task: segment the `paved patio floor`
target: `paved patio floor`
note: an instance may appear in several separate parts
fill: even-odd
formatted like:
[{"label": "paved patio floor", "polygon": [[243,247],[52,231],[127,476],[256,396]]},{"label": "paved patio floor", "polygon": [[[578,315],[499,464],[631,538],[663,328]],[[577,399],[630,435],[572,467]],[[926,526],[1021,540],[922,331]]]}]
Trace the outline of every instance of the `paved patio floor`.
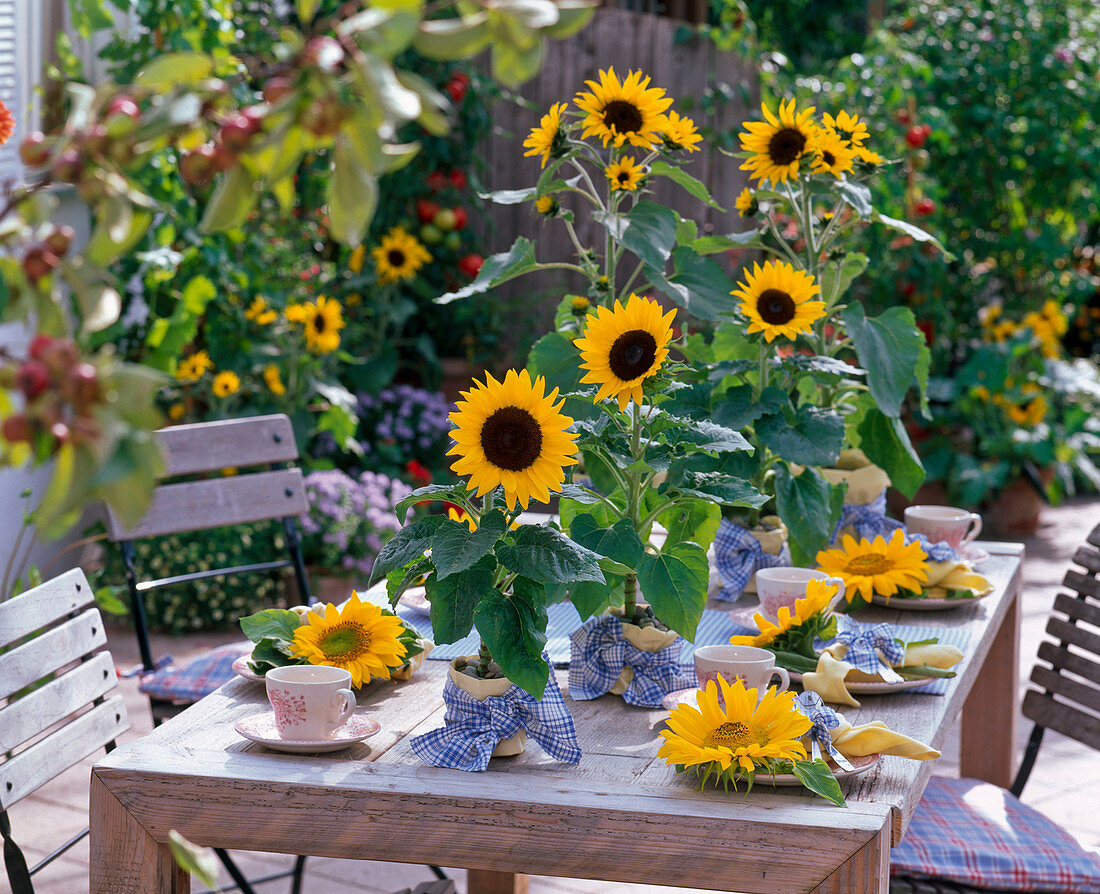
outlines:
[{"label": "paved patio floor", "polygon": [[[1045,628],[1046,617],[1074,551],[1100,519],[1100,499],[1075,500],[1045,511],[1043,524],[1036,535],[1027,539],[1021,644],[1021,694]],[[1091,749],[1049,731],[1023,799],[1065,827],[1088,848],[1100,852],[1100,827],[1095,818],[1095,797],[1081,797],[1082,792],[1100,793],[1100,760]],[[14,832],[33,863],[87,824],[88,777],[93,757],[59,777],[11,810]],[[387,894],[432,878],[428,869],[422,866],[311,858],[307,862],[305,894]],[[36,894],[79,894],[88,890],[88,849],[86,840],[36,876]],[[530,883],[531,894],[586,892],[602,894],[681,890],[658,886],[628,885],[536,877]],[[197,635],[154,642],[155,654],[169,651],[179,660],[239,636],[229,633]],[[120,681],[133,727],[121,740],[128,741],[146,734],[152,728],[147,705],[133,679]],[[113,630],[109,643],[119,668],[132,666],[138,660],[134,638],[127,628]],[[257,876],[289,864],[292,858],[263,854],[239,856],[239,862],[249,876]],[[936,772],[941,775],[957,775],[957,730],[947,745]],[[261,894],[289,891],[286,879],[260,886]],[[1019,725],[1020,752],[1031,725],[1023,720]],[[460,891],[465,891],[465,872],[453,871]]]}]

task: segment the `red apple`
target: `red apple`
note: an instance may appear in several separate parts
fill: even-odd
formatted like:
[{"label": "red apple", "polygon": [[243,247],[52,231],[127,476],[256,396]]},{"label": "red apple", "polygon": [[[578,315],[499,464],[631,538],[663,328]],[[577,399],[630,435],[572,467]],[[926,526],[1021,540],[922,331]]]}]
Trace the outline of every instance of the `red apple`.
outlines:
[{"label": "red apple", "polygon": [[266,102],[273,105],[285,96],[292,92],[294,88],[293,81],[288,77],[280,75],[276,75],[268,79],[265,83],[263,89],[263,97]]},{"label": "red apple", "polygon": [[217,139],[230,151],[237,154],[247,149],[254,134],[259,130],[260,122],[259,118],[247,115],[242,111],[231,115],[221,125]]},{"label": "red apple", "polygon": [[63,151],[53,164],[53,173],[55,178],[60,181],[70,183],[76,183],[84,169],[84,160],[79,151],[74,147],[69,147]]},{"label": "red apple", "polygon": [[30,249],[24,257],[22,266],[25,273],[30,280],[36,283],[41,279],[51,273],[58,263],[58,257],[44,246],[37,246]]},{"label": "red apple", "polygon": [[0,425],[0,433],[9,442],[17,442],[30,441],[33,436],[33,427],[25,415],[17,413],[6,417]]},{"label": "red apple", "polygon": [[99,390],[98,372],[92,364],[82,361],[71,368],[62,383],[62,392],[73,406],[83,407],[97,401],[99,397]]},{"label": "red apple", "polygon": [[45,391],[49,385],[50,379],[49,371],[43,362],[31,359],[24,362],[19,368],[16,375],[16,384],[28,400],[33,400]]},{"label": "red apple", "polygon": [[23,140],[20,146],[20,157],[24,164],[31,167],[41,167],[49,161],[50,152],[46,137],[41,131],[36,131],[27,135]]},{"label": "red apple", "polygon": [[449,179],[451,186],[457,190],[461,190],[465,188],[467,184],[467,177],[464,171],[460,169],[453,169],[449,175]]},{"label": "red apple", "polygon": [[208,143],[185,155],[180,159],[179,166],[180,174],[184,181],[196,185],[204,185],[210,181],[216,172],[215,148]]},{"label": "red apple", "polygon": [[905,138],[908,145],[913,148],[920,148],[927,139],[927,135],[921,126],[914,125],[909,128],[906,133]]},{"label": "red apple", "polygon": [[418,219],[422,223],[430,223],[436,215],[442,209],[438,203],[424,199],[418,199],[416,202],[416,211]]},{"label": "red apple", "polygon": [[44,241],[45,247],[55,254],[59,258],[64,256],[67,252],[75,235],[75,230],[70,225],[62,225],[57,227],[48,235]]},{"label": "red apple", "polygon": [[465,228],[468,222],[468,215],[465,209],[461,207],[457,207],[453,209],[452,208],[455,219],[454,230],[461,230]]},{"label": "red apple", "polygon": [[330,36],[324,35],[313,38],[307,42],[302,52],[302,58],[306,66],[316,68],[325,73],[332,73],[337,70],[344,57],[344,49],[337,40]]},{"label": "red apple", "polygon": [[28,353],[30,357],[36,360],[43,360],[56,340],[52,337],[41,333],[36,335],[29,345]]},{"label": "red apple", "polygon": [[934,213],[936,207],[934,201],[926,197],[919,200],[916,204],[914,210],[916,215],[921,216],[928,216]]},{"label": "red apple", "polygon": [[440,192],[446,188],[448,183],[448,177],[441,171],[434,171],[426,177],[426,183],[429,189],[434,193]]}]

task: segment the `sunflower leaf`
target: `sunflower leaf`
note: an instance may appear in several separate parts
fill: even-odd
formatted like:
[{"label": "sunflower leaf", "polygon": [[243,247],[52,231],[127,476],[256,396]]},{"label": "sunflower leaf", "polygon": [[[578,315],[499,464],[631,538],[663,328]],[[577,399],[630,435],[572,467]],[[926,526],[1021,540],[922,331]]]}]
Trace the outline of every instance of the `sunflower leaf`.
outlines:
[{"label": "sunflower leaf", "polygon": [[544,603],[543,584],[520,577],[513,582],[513,593],[505,594],[491,587],[482,597],[475,611],[474,622],[483,642],[507,678],[536,698],[541,698],[549,678],[550,668],[542,656],[546,641],[547,614]]},{"label": "sunflower leaf", "polygon": [[820,759],[815,761],[792,761],[793,773],[806,788],[838,806],[847,806],[839,785],[825,761]]},{"label": "sunflower leaf", "polygon": [[667,530],[666,545],[689,540],[697,543],[705,549],[709,548],[714,539],[721,520],[721,508],[714,500],[697,498],[685,501],[670,507],[659,515],[657,520]]},{"label": "sunflower leaf", "polygon": [[441,295],[434,299],[436,304],[444,304],[484,292],[510,280],[538,269],[539,265],[535,257],[534,243],[524,237],[518,237],[509,251],[493,255],[484,262],[478,275],[473,282],[459,290]]},{"label": "sunflower leaf", "polygon": [[737,300],[730,294],[735,285],[719,263],[696,252],[693,248],[680,246],[672,253],[673,273],[667,280],[675,287],[676,294],[682,294],[679,289],[686,289],[687,298],[681,305],[694,316],[708,320],[719,320],[728,316],[733,310]]},{"label": "sunflower leaf", "polygon": [[[815,468],[806,468],[797,476],[793,476],[786,463],[779,463],[775,469],[776,510],[790,531],[792,557],[797,565],[809,564],[818,551],[826,546],[840,515],[843,498],[843,488],[834,488]],[[841,491],[839,502],[835,499],[835,491]]]},{"label": "sunflower leaf", "polygon": [[876,317],[866,318],[862,305],[854,301],[842,311],[842,318],[848,334],[852,338],[860,365],[868,371],[867,383],[879,409],[888,416],[899,417],[906,394],[915,381],[923,349],[927,350],[923,334],[916,328],[913,313],[909,308],[892,307]]},{"label": "sunflower leaf", "polygon": [[709,582],[709,563],[705,551],[697,544],[687,541],[666,546],[657,553],[642,553],[638,563],[638,584],[655,615],[669,627],[689,640],[693,640],[707,597]]},{"label": "sunflower leaf", "polygon": [[613,605],[621,605],[623,600],[624,580],[622,576],[607,575],[607,583],[603,584],[591,581],[577,582],[568,587],[568,599],[574,606],[583,620],[601,613]]},{"label": "sunflower leaf", "polygon": [[487,554],[507,529],[507,524],[503,512],[495,510],[483,515],[477,528],[471,531],[465,522],[446,520],[438,527],[432,539],[432,561],[435,567],[436,578],[441,581],[456,573],[468,568]]},{"label": "sunflower leaf", "polygon": [[659,271],[663,270],[675,244],[679,215],[671,209],[650,201],[640,201],[626,216],[628,223],[621,235],[622,245],[634,254],[647,265]]},{"label": "sunflower leaf", "polygon": [[845,428],[843,419],[836,411],[802,404],[795,411],[793,420],[789,420],[786,413],[776,413],[765,415],[755,422],[756,433],[764,445],[789,462],[815,466],[830,466],[837,460],[844,445]]},{"label": "sunflower leaf", "polygon": [[484,556],[468,568],[439,581],[435,574],[429,576],[425,584],[435,642],[442,644],[452,643],[468,635],[473,625],[475,611],[485,594],[493,589],[493,578],[497,565],[492,556]]},{"label": "sunflower leaf", "polygon": [[621,519],[609,527],[604,525],[591,514],[579,514],[573,519],[570,528],[570,534],[576,542],[600,555],[633,569],[644,550],[644,545],[636,532],[630,519]]},{"label": "sunflower leaf", "polygon": [[650,167],[650,175],[664,177],[671,180],[681,187],[691,195],[703,202],[708,206],[724,212],[725,210],[712,197],[704,183],[681,169],[673,166],[662,160],[655,160]]},{"label": "sunflower leaf", "polygon": [[380,550],[373,565],[372,580],[378,580],[397,568],[402,568],[412,560],[421,556],[431,547],[433,536],[438,528],[445,520],[442,516],[426,516],[417,519],[397,532]]},{"label": "sunflower leaf", "polygon": [[497,559],[509,570],[533,580],[545,583],[571,582],[585,580],[604,582],[604,576],[599,567],[599,555],[578,544],[562,533],[551,528],[534,525],[522,525],[514,533],[512,542],[500,542],[496,548]]},{"label": "sunflower leaf", "polygon": [[292,610],[274,609],[267,609],[240,619],[240,626],[246,637],[255,643],[259,643],[263,638],[291,639],[300,622],[298,614]]},{"label": "sunflower leaf", "polygon": [[889,475],[892,485],[898,488],[907,497],[912,498],[925,476],[924,467],[910,441],[904,425],[900,419],[888,417],[876,408],[870,408],[857,428],[860,439],[859,446],[871,461],[882,468]]},{"label": "sunflower leaf", "polygon": [[417,489],[398,502],[395,508],[395,513],[398,519],[403,521],[408,509],[417,503],[429,501],[440,501],[459,502],[459,498],[466,493],[466,485],[460,482],[453,484],[432,484]]}]

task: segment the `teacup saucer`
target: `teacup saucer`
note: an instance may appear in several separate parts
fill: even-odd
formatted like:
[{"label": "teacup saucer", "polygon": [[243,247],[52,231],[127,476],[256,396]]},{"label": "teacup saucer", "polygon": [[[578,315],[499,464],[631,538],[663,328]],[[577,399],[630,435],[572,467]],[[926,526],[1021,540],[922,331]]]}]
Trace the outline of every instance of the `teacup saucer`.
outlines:
[{"label": "teacup saucer", "polygon": [[670,711],[674,710],[682,704],[687,704],[693,707],[698,707],[697,696],[700,691],[698,688],[684,688],[686,689],[677,690],[666,695],[662,698],[662,703],[665,708]]},{"label": "teacup saucer", "polygon": [[773,624],[777,623],[777,618],[771,616],[766,612],[761,604],[759,602],[750,605],[733,609],[728,612],[730,619],[740,627],[746,628],[752,630],[758,630],[755,618],[756,613],[761,614]]},{"label": "teacup saucer", "polygon": [[242,736],[252,741],[274,750],[292,753],[316,753],[333,751],[347,748],[379,731],[380,723],[366,716],[353,715],[341,726],[332,732],[328,738],[317,740],[284,740],[277,730],[273,711],[267,711],[236,722],[234,728]]}]

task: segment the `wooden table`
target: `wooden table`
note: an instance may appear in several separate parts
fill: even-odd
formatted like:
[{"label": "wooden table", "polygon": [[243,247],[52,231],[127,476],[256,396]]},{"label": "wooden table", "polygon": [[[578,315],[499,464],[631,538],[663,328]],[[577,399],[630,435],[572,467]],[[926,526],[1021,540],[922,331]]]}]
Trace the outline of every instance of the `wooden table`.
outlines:
[{"label": "wooden table", "polygon": [[[381,732],[347,751],[309,757],[275,753],[241,739],[232,723],[267,706],[263,686],[238,678],[144,738],[120,747],[94,766],[91,782],[91,894],[180,894],[189,890],[188,878],[174,864],[165,841],[172,828],[202,846],[468,867],[471,893],[524,890],[524,873],[771,894],[802,892],[887,892],[889,848],[900,840],[935,763],[884,757],[873,771],[842,784],[850,807],[838,808],[799,790],[759,786],[749,795],[700,790],[689,778],[678,777],[656,756],[664,711],[630,708],[615,696],[571,704],[584,756],[576,768],[551,761],[533,741],[521,757],[494,760],[484,774],[426,767],[413,754],[406,737],[442,725],[444,662],[427,661],[410,683],[374,683],[361,692],[360,710],[380,720]],[[923,614],[875,609],[861,610],[860,619],[965,627],[971,634],[967,654],[947,694],[864,696],[862,708],[844,711],[853,724],[874,719],[938,747],[962,711],[962,773],[1007,786],[1012,772],[1018,656],[1018,601],[1022,547],[985,544],[998,552],[983,570],[997,586],[994,595],[955,610]]]}]

